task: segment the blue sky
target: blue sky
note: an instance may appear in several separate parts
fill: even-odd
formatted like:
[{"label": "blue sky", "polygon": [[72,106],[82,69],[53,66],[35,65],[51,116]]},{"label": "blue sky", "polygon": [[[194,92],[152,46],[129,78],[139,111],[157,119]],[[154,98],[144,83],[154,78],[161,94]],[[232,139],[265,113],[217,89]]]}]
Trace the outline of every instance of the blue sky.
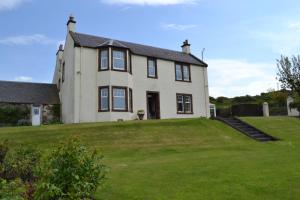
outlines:
[{"label": "blue sky", "polygon": [[281,54],[290,55],[299,53],[300,41],[300,1],[294,0],[278,1],[268,0],[142,0],[0,0],[0,80],[10,80],[40,82],[51,82],[55,63],[55,54],[59,43],[65,40],[67,19],[70,14],[74,15],[77,22],[76,31],[92,34],[171,49],[179,50],[184,39],[189,39],[193,53],[201,58],[201,49],[206,48],[204,59],[208,64],[210,92],[211,96],[233,96],[249,94],[253,95],[265,91],[270,88],[276,88],[276,60]]}]

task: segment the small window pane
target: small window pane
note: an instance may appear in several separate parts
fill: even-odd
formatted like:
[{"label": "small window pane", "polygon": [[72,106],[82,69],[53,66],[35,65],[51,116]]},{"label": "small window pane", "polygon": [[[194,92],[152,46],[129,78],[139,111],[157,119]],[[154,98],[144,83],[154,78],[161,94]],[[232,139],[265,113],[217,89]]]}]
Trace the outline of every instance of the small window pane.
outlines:
[{"label": "small window pane", "polygon": [[184,81],[190,81],[190,76],[189,67],[187,66],[183,66],[183,71]]},{"label": "small window pane", "polygon": [[39,108],[34,108],[34,115],[39,115]]},{"label": "small window pane", "polygon": [[106,50],[102,50],[101,53],[101,69],[103,70],[108,69],[108,51]]},{"label": "small window pane", "polygon": [[191,96],[184,96],[184,104],[185,102],[184,107],[184,111],[187,113],[191,113],[192,109],[191,108]]},{"label": "small window pane", "polygon": [[181,65],[176,65],[176,80],[182,80],[182,72],[181,69],[182,71]]},{"label": "small window pane", "polygon": [[101,98],[101,110],[106,110],[110,109],[108,108],[109,104],[109,97],[108,92],[109,94],[108,88],[102,88],[100,92]]},{"label": "small window pane", "polygon": [[178,95],[177,98],[177,108],[178,110],[176,111],[180,112],[184,112],[183,95],[182,97],[182,95]]},{"label": "small window pane", "polygon": [[156,70],[155,61],[153,60],[148,60],[148,76],[151,77],[156,77]]},{"label": "small window pane", "polygon": [[113,89],[114,106],[114,109],[119,110],[125,110],[126,108],[125,92],[125,89]]},{"label": "small window pane", "polygon": [[122,51],[115,51],[114,49],[113,54],[113,69],[121,70],[125,70],[125,53]]}]

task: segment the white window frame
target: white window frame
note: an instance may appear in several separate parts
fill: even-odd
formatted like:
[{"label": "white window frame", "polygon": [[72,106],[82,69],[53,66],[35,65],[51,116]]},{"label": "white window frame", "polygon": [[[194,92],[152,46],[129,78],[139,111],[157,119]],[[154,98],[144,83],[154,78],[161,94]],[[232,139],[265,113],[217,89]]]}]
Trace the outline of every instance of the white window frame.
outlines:
[{"label": "white window frame", "polygon": [[[127,66],[126,61],[127,54],[125,50],[112,49],[112,68],[113,70],[122,71],[126,71]],[[122,68],[115,66],[115,62],[116,64],[115,60],[119,60],[123,61],[124,65],[124,67]],[[124,55],[121,57],[115,57],[114,52],[120,52]]]},{"label": "white window frame", "polygon": [[[128,98],[127,100],[128,96],[128,89],[126,87],[122,87],[114,86],[112,88],[112,98],[113,104],[112,102],[113,106],[112,107],[113,111],[122,111],[126,112],[128,109]],[[115,98],[122,98],[124,99],[124,103],[125,107],[123,108],[114,107],[116,106],[115,103]],[[120,96],[115,96],[115,90],[123,90],[124,94],[123,92],[124,95]]]},{"label": "white window frame", "polygon": [[[102,49],[104,50],[100,50],[100,70],[108,70],[109,68],[109,53],[108,49]],[[103,66],[103,64],[106,59],[106,66]],[[106,52],[106,56],[103,55],[103,52]]]}]

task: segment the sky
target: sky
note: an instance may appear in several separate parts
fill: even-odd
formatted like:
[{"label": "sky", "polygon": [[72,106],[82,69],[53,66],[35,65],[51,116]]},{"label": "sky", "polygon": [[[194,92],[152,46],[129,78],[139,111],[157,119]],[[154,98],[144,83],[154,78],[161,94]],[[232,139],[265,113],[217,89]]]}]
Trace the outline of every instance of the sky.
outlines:
[{"label": "sky", "polygon": [[299,10],[300,0],[288,0],[282,1],[274,0],[125,0],[0,0],[0,80],[39,82],[51,82],[54,70],[57,49],[59,44],[64,42],[66,35],[66,23],[69,15],[72,14],[77,22],[76,27],[77,32],[91,34],[180,51],[182,43],[186,38],[190,40],[192,53],[200,58],[204,47],[204,60],[208,65],[210,95],[215,97],[222,96],[234,97],[248,94],[255,95],[270,89],[278,89],[276,78],[276,59],[279,59],[281,54],[289,56],[299,54],[300,40],[300,14]]}]

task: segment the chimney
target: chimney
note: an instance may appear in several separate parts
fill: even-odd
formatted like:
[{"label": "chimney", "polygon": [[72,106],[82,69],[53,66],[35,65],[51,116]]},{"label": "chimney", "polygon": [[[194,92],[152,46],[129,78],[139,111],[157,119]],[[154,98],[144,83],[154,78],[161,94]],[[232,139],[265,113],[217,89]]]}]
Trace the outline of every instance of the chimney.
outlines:
[{"label": "chimney", "polygon": [[64,50],[63,48],[63,44],[61,44],[60,43],[59,48],[56,55],[57,55],[59,59],[62,59],[62,55]]},{"label": "chimney", "polygon": [[187,39],[182,43],[184,44],[180,47],[182,47],[182,52],[188,54],[190,54],[191,53],[190,48],[191,45],[189,43]]},{"label": "chimney", "polygon": [[62,62],[64,49],[63,50],[63,46],[64,45],[60,44],[59,48],[56,54],[56,65],[60,72],[60,67]]},{"label": "chimney", "polygon": [[67,21],[68,33],[70,31],[75,32],[75,26],[76,22],[74,16],[70,15],[68,22]]}]

